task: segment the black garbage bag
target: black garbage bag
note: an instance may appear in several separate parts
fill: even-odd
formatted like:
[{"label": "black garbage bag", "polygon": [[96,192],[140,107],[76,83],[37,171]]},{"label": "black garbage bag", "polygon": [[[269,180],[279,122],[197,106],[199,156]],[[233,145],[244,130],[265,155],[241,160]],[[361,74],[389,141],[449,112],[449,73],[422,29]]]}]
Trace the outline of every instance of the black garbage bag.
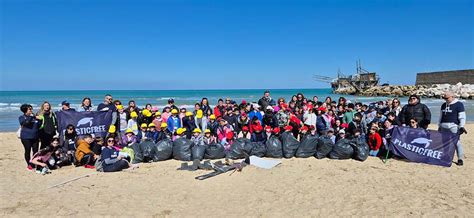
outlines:
[{"label": "black garbage bag", "polygon": [[353,142],[351,140],[347,139],[343,138],[345,139],[340,139],[334,146],[332,151],[329,153],[329,157],[332,159],[350,159],[352,156],[354,152],[352,145]]},{"label": "black garbage bag", "polygon": [[156,151],[156,147],[155,143],[151,140],[145,140],[141,142],[140,141],[139,145],[142,157],[141,163],[142,162],[150,162],[154,160],[154,158]]},{"label": "black garbage bag", "polygon": [[293,135],[291,132],[285,132],[281,134],[282,139],[283,157],[287,158],[291,158],[294,157],[296,152],[298,148],[300,143],[298,141]]},{"label": "black garbage bag", "polygon": [[265,155],[266,157],[275,158],[282,158],[283,156],[283,154],[282,143],[278,137],[274,136],[270,136],[270,137],[266,142],[266,151]]},{"label": "black garbage bag", "polygon": [[153,160],[156,161],[162,161],[170,159],[172,157],[173,149],[173,142],[171,141],[172,140],[167,138],[160,141],[156,144],[156,149],[155,156]]},{"label": "black garbage bag", "polygon": [[177,160],[186,161],[191,161],[192,159],[192,147],[194,143],[190,140],[186,138],[177,138],[173,143],[173,158]]},{"label": "black garbage bag", "polygon": [[194,144],[192,148],[192,160],[203,160],[205,153],[207,145],[201,144]]},{"label": "black garbage bag", "polygon": [[318,141],[318,142],[315,155],[314,155],[317,159],[321,159],[327,157],[330,152],[331,152],[334,146],[334,144],[330,138],[326,136],[321,136]]},{"label": "black garbage bag", "polygon": [[250,155],[252,150],[252,144],[251,144],[249,139],[245,138],[238,138],[240,139],[236,139],[232,145],[230,151],[227,152],[226,157],[232,159],[242,159],[247,157],[247,155]]},{"label": "black garbage bag", "polygon": [[299,158],[307,158],[315,155],[318,142],[319,138],[318,136],[309,134],[302,140],[296,152],[295,156]]},{"label": "black garbage bag", "polygon": [[355,160],[364,161],[368,158],[369,152],[369,147],[365,140],[361,138],[357,138],[359,139],[354,139],[353,143],[351,143],[352,147],[353,147],[354,151],[353,157]]},{"label": "black garbage bag", "polygon": [[205,150],[204,159],[220,159],[225,157],[226,156],[225,151],[225,149],[223,145],[219,143],[208,144]]},{"label": "black garbage bag", "polygon": [[134,163],[134,164],[143,162],[143,154],[141,150],[140,145],[139,143],[133,143],[133,144],[128,147],[131,147],[134,151],[134,156],[132,163]]},{"label": "black garbage bag", "polygon": [[264,157],[266,153],[266,145],[261,142],[250,142],[251,144],[252,150],[250,154],[258,157]]}]

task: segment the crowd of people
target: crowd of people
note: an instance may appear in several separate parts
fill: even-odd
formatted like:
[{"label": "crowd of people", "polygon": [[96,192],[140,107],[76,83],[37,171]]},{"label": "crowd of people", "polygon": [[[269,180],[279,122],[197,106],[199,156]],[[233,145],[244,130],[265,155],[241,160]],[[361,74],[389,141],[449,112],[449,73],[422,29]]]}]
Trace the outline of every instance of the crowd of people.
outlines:
[{"label": "crowd of people", "polygon": [[[362,138],[369,144],[371,157],[385,154],[391,138],[391,131],[395,125],[426,129],[431,122],[431,113],[429,108],[420,101],[420,97],[414,95],[410,96],[407,103],[403,106],[398,98],[366,104],[359,102],[352,102],[340,96],[337,101],[327,97],[323,100],[315,96],[307,98],[301,92],[287,100],[283,98],[273,99],[269,91],[265,91],[263,96],[256,102],[251,103],[244,100],[237,102],[229,98],[218,100],[216,105],[211,107],[207,98],[203,98],[190,110],[186,108],[179,108],[172,99],[168,99],[168,105],[160,110],[151,104],[146,104],[144,108],[139,108],[133,99],[125,105],[108,94],[95,110],[100,111],[112,111],[112,123],[105,138],[88,134],[79,137],[73,124],[68,125],[64,133],[58,138],[58,125],[56,113],[75,110],[68,101],[63,101],[61,109],[54,112],[49,102],[44,102],[36,115],[31,105],[23,104],[20,109],[24,113],[18,118],[21,126],[19,137],[25,149],[24,157],[28,168],[42,174],[48,173],[50,169],[72,164],[92,168],[100,162],[104,172],[112,172],[136,166],[130,163],[130,156],[122,149],[147,139],[157,142],[167,138],[173,140],[184,136],[197,144],[221,143],[228,150],[236,138],[247,138],[252,141],[264,143],[272,135],[278,135],[285,130],[291,132],[296,139],[301,140],[308,134],[329,136],[334,143],[343,138]],[[443,95],[446,102],[441,107],[439,130],[462,134],[466,132],[464,128],[466,117],[463,103],[454,98],[453,93],[447,92]],[[85,97],[78,111],[94,111],[91,99]],[[458,165],[463,165],[462,145],[458,143],[457,147]]]}]

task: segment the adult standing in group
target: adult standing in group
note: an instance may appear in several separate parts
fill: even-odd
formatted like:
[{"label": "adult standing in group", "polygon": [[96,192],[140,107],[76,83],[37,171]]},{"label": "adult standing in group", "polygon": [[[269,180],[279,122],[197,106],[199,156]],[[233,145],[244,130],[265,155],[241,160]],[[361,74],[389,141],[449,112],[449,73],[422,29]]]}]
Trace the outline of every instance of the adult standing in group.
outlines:
[{"label": "adult standing in group", "polygon": [[78,110],[80,112],[85,112],[83,111],[89,112],[93,110],[92,105],[91,99],[88,97],[84,97],[82,101],[81,106]]},{"label": "adult standing in group", "polygon": [[64,102],[63,100],[61,104],[62,106],[62,107],[60,111],[75,111],[75,109],[70,107],[70,103],[66,100],[64,100]]},{"label": "adult standing in group", "polygon": [[[452,92],[444,92],[443,98],[446,102],[442,104],[439,122],[439,131],[446,131],[451,132],[455,134],[460,134],[467,133],[464,127],[466,122],[466,116],[465,109],[463,103],[457,100]],[[458,159],[457,165],[462,166],[463,164],[463,149],[461,144],[459,140],[456,146],[456,151]]]},{"label": "adult standing in group", "polygon": [[272,106],[272,107],[276,105],[275,101],[270,97],[270,91],[268,90],[266,90],[263,97],[259,99],[258,103],[260,106],[260,108],[265,109],[268,107],[266,106]]},{"label": "adult standing in group", "polygon": [[127,113],[127,120],[130,120],[131,118],[131,116],[130,116],[132,112],[136,112],[134,113],[139,114],[140,110],[136,105],[135,101],[133,100],[131,100],[128,102],[128,106],[125,110],[126,115]]},{"label": "adult standing in group", "polygon": [[27,168],[30,170],[34,169],[30,163],[31,155],[32,151],[34,155],[38,150],[38,130],[41,122],[40,117],[33,114],[33,109],[31,105],[27,104],[23,104],[20,108],[24,115],[19,116],[19,121],[21,130],[20,131],[20,138],[22,143],[24,147],[24,157],[27,164]]},{"label": "adult standing in group", "polygon": [[52,112],[51,106],[49,102],[45,101],[41,106],[40,109],[37,114],[36,114],[41,121],[41,124],[39,128],[39,137],[41,144],[40,149],[46,148],[46,147],[50,145],[53,138],[56,134],[57,126],[57,121],[55,113]]},{"label": "adult standing in group", "polygon": [[173,98],[171,98],[168,100],[168,103],[167,107],[168,107],[172,110],[174,109],[179,110],[179,108],[174,104],[175,102]]},{"label": "adult standing in group", "polygon": [[418,121],[419,127],[424,128],[422,129],[427,129],[427,128],[431,121],[431,113],[429,108],[424,104],[420,103],[420,98],[416,95],[411,95],[409,98],[408,104],[404,106],[403,107],[399,115],[400,123],[401,121],[402,125],[409,126],[410,124],[410,120],[413,118]]},{"label": "adult standing in group", "polygon": [[97,111],[112,111],[112,120],[111,125],[116,125],[116,130],[121,128],[119,127],[119,125],[117,129],[117,116],[118,118],[117,110],[115,104],[113,104],[113,99],[112,95],[108,94],[106,94],[104,98],[104,102],[99,104],[97,108]]}]

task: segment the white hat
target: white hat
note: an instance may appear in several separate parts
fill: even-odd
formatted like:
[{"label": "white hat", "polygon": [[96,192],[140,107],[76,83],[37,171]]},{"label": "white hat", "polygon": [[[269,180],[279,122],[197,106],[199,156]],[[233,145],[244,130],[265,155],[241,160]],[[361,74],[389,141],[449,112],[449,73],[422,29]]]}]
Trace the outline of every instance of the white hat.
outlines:
[{"label": "white hat", "polygon": [[338,133],[341,134],[345,134],[345,130],[344,129],[340,129]]},{"label": "white hat", "polygon": [[274,110],[272,106],[271,107],[270,105],[266,107],[266,110],[272,110],[273,111]]}]

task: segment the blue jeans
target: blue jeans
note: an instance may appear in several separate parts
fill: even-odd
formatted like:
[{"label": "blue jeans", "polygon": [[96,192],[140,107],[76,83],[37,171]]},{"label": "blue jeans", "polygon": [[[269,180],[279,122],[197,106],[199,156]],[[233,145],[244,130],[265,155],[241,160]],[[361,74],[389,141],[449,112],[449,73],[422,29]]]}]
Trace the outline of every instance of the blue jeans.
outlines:
[{"label": "blue jeans", "polygon": [[[459,129],[458,125],[457,125],[453,123],[441,123],[439,127],[438,131],[446,131],[451,132],[455,134],[457,134]],[[463,148],[461,144],[461,141],[459,140],[456,145],[456,151],[458,159],[458,160],[462,160],[464,155]]]},{"label": "blue jeans", "polygon": [[379,151],[380,150],[370,150],[369,153],[370,156],[377,156],[377,155]]}]

